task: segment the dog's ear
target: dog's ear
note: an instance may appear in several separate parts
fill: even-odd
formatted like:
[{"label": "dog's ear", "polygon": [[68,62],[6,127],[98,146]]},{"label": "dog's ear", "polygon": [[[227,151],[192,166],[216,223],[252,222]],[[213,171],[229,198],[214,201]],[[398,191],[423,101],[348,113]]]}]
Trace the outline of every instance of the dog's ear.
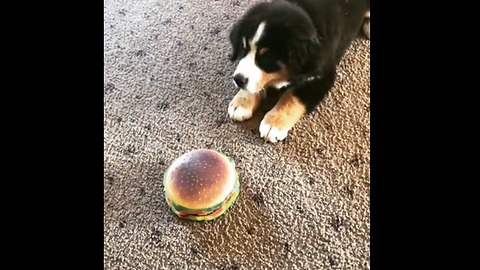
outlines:
[{"label": "dog's ear", "polygon": [[303,73],[308,70],[310,70],[315,67],[316,62],[320,53],[321,46],[321,42],[318,37],[315,35],[306,37],[292,39],[288,44],[288,67],[291,73],[299,75]]},{"label": "dog's ear", "polygon": [[238,57],[240,49],[241,44],[240,29],[240,22],[238,22],[234,24],[230,32],[230,34],[229,38],[231,43],[232,48],[232,52],[229,57],[230,59],[230,61],[234,62]]}]

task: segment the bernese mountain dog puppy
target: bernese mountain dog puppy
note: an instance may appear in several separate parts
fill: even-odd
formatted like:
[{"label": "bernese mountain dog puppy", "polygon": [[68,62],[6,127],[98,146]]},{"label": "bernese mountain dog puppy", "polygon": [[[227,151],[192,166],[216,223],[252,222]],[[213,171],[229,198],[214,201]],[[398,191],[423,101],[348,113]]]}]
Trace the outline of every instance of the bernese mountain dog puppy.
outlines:
[{"label": "bernese mountain dog puppy", "polygon": [[288,133],[302,116],[313,111],[334,84],[337,66],[352,41],[361,30],[370,39],[370,0],[275,0],[254,4],[233,26],[230,33],[230,40],[233,50],[231,57],[232,62],[239,61],[232,78],[239,90],[229,104],[228,113],[230,118],[237,121],[243,121],[251,118],[261,101],[264,91],[274,89],[282,91],[282,95],[274,107],[264,116],[259,128],[260,134],[265,140],[273,143],[285,139]]}]

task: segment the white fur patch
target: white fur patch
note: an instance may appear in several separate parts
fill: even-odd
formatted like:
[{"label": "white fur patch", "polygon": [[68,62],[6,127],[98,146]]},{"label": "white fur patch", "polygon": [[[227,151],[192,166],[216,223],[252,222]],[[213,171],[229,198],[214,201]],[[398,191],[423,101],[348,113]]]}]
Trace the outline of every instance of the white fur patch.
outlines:
[{"label": "white fur patch", "polygon": [[[249,40],[250,50],[246,56],[240,60],[238,65],[234,73],[234,76],[240,74],[249,80],[245,89],[251,93],[258,93],[260,89],[258,85],[261,79],[262,72],[261,69],[256,66],[255,61],[255,57],[257,48],[257,44],[261,37],[264,31],[266,23],[262,21],[257,28],[256,32],[251,40]],[[243,38],[243,42],[245,43],[245,38]]]},{"label": "white fur patch", "polygon": [[277,89],[280,89],[289,85],[290,85],[290,82],[286,81],[282,81],[282,82],[273,83],[272,86]]},{"label": "white fur patch", "polygon": [[315,75],[317,76],[312,76],[307,78],[306,81],[310,82],[311,81],[316,80],[314,79],[319,79],[322,77],[319,75]]}]

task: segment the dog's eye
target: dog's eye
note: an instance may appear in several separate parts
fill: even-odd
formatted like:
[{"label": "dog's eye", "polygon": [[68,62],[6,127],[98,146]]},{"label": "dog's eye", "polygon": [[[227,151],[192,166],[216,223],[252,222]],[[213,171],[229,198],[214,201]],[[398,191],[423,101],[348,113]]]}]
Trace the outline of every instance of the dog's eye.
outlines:
[{"label": "dog's eye", "polygon": [[268,48],[261,48],[260,50],[259,48],[258,55],[260,55],[260,56],[265,54],[268,50]]}]

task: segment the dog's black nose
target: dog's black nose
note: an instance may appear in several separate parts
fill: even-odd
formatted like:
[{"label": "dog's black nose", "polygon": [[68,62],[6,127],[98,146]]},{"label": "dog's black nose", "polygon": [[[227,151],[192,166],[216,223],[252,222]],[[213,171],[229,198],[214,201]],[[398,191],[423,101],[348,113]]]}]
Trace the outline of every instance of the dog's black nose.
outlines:
[{"label": "dog's black nose", "polygon": [[248,82],[248,78],[246,78],[242,75],[240,74],[236,74],[234,77],[234,81],[235,83],[238,87],[243,89],[245,87]]}]

